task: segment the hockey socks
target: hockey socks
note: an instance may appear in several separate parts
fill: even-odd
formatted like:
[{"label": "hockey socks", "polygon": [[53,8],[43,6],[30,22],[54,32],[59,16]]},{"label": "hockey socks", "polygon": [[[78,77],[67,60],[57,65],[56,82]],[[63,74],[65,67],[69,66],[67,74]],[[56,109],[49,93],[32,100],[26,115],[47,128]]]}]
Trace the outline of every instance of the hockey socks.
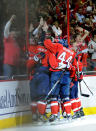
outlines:
[{"label": "hockey socks", "polygon": [[71,102],[69,101],[65,102],[64,103],[64,109],[68,117],[69,116],[71,115]]},{"label": "hockey socks", "polygon": [[51,101],[51,114],[56,115],[58,114],[58,101]]},{"label": "hockey socks", "polygon": [[74,113],[78,111],[78,103],[76,99],[71,99],[71,106],[72,110]]},{"label": "hockey socks", "polygon": [[32,113],[32,114],[36,114],[37,112],[37,103],[36,102],[32,102],[30,105]]},{"label": "hockey socks", "polygon": [[78,112],[81,108],[81,102],[80,98],[76,98],[77,105],[78,107]]},{"label": "hockey socks", "polygon": [[44,115],[46,110],[46,103],[42,101],[38,101],[37,105],[38,111],[40,115]]}]

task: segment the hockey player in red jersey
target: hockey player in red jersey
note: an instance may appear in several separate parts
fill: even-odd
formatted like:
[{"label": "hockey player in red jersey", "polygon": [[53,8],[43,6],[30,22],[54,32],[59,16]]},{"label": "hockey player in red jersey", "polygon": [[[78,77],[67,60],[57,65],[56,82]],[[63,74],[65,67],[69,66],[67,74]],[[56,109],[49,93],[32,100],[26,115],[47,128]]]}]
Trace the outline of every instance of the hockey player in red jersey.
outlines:
[{"label": "hockey player in red jersey", "polygon": [[[30,86],[31,98],[32,104],[31,102],[31,107],[33,116],[37,116],[37,120],[38,120],[42,121],[41,120],[45,121],[46,120],[42,118],[45,117],[46,106],[47,102],[46,102],[45,98],[49,91],[50,86],[49,77],[49,73],[48,60],[48,56],[47,49],[45,49],[44,45],[43,47],[43,42],[41,42],[37,45],[36,51],[37,55],[34,56],[34,61],[36,62],[34,72],[33,78],[30,82]],[[43,27],[43,31],[45,32],[47,28],[47,24],[46,21]],[[41,45],[39,44],[41,43]]]},{"label": "hockey player in red jersey", "polygon": [[44,120],[43,117],[45,115],[46,107],[46,101],[44,99],[47,94],[48,94],[49,90],[49,70],[47,60],[48,59],[47,50],[43,47],[45,46],[42,46],[38,45],[37,50],[39,53],[39,54],[34,56],[34,60],[37,64],[35,66],[33,78],[30,82],[30,88],[31,98],[32,104],[31,102],[31,107],[33,118],[36,117],[36,120]]},{"label": "hockey player in red jersey", "polygon": [[78,83],[82,81],[83,77],[82,71],[83,65],[80,61],[81,57],[80,59],[81,56],[78,56],[76,60],[75,64],[73,64],[71,70],[70,69],[71,76],[70,77],[72,78],[71,85],[69,86],[71,86],[70,90],[70,94],[71,106],[74,113],[74,115],[72,117],[73,119],[76,118],[83,116],[84,116],[84,114],[83,110],[81,106],[81,101],[79,97],[78,96]]},{"label": "hockey player in red jersey", "polygon": [[[40,21],[38,26],[35,30],[32,23],[30,24],[29,31],[29,44],[27,48],[29,49],[27,49],[28,53],[27,51],[28,58],[26,62],[26,64],[28,71],[29,74],[32,73],[34,66],[37,64],[35,60],[34,62],[34,56],[39,54],[40,52],[44,52],[44,50],[45,50],[43,46],[39,47],[41,46],[37,44],[40,43],[42,44],[43,42],[44,36],[45,38],[45,33],[47,29],[47,24],[45,20],[44,22],[44,20],[41,16]],[[40,38],[39,34],[40,32],[41,36]]]},{"label": "hockey player in red jersey", "polygon": [[35,41],[34,37],[31,37],[30,39],[30,43],[28,47],[27,58],[26,64],[29,76],[31,74],[36,63],[36,61],[34,61],[34,57],[37,53],[38,52],[37,49],[37,43]]},{"label": "hockey player in red jersey", "polygon": [[48,49],[49,53],[49,60],[51,75],[51,89],[55,83],[59,79],[63,72],[63,69],[65,69],[64,72],[64,74],[59,83],[53,91],[51,95],[50,102],[51,100],[51,115],[49,119],[50,123],[51,122],[57,119],[58,109],[58,96],[60,95],[62,96],[60,96],[63,102],[63,107],[65,108],[62,108],[66,111],[67,115],[67,118],[70,118],[71,114],[71,105],[69,96],[70,94],[70,81],[71,83],[70,75],[70,71],[72,59],[76,56],[75,55],[74,51],[71,50],[66,48],[62,45],[58,43],[52,43],[50,39],[46,39],[44,42],[45,47]]}]

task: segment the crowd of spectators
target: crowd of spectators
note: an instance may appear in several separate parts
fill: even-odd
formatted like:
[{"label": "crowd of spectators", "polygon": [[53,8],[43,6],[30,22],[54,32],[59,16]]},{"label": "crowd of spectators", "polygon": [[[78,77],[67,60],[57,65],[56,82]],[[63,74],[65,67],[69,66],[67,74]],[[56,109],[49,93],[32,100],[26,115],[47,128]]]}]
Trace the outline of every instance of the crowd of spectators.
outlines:
[{"label": "crowd of spectators", "polygon": [[[83,37],[85,33],[85,29],[86,30],[90,33],[86,35],[86,36],[82,42],[83,42],[82,46],[84,47],[82,48],[87,48],[91,45],[90,48],[94,51],[90,51],[86,54],[86,58],[85,61],[87,58],[86,64],[84,61],[84,65],[86,68],[87,69],[83,71],[90,70],[95,70],[96,65],[95,58],[94,56],[94,60],[90,58],[93,58],[91,57],[95,51],[95,46],[96,42],[94,37],[96,33],[96,28],[95,30],[96,24],[96,2],[92,0],[76,0],[78,1],[72,0],[74,1],[70,1],[70,45],[73,40],[75,35],[78,33]],[[50,24],[55,24],[55,25],[60,27],[62,30],[62,34],[63,36],[67,35],[67,12],[66,5],[67,5],[66,1],[65,1],[54,0],[52,4],[52,1],[50,1],[51,5],[50,3],[48,10],[49,9],[51,20],[53,23]],[[94,45],[93,46],[92,41],[89,45],[89,41],[92,39],[94,41]],[[77,27],[81,27],[82,29],[81,29]],[[79,45],[78,48],[81,48]],[[52,6],[53,4],[53,8]],[[81,30],[83,29],[83,31]]]},{"label": "crowd of spectators", "polygon": [[[82,49],[88,48],[89,49],[88,53],[84,54],[84,61],[83,66],[85,67],[83,71],[87,71],[96,70],[96,28],[96,1],[94,0],[70,0],[70,26],[70,46],[75,46],[78,51],[79,48]],[[51,27],[55,26],[56,29],[60,29],[62,32],[62,38],[63,36],[66,40],[67,38],[67,1],[65,0],[48,0],[46,4],[45,5],[41,4],[40,3],[44,3],[42,2],[44,1],[40,0],[38,6],[34,6],[36,7],[35,12],[36,15],[35,16],[31,16],[31,19],[29,25],[29,43],[31,43],[33,39],[31,38],[34,37],[36,42],[40,44],[44,41],[45,33],[49,35],[51,29],[49,31],[48,28],[53,28]],[[22,61],[22,65],[26,66],[26,56],[25,58],[24,51],[25,53],[24,46],[21,51],[21,48],[19,46],[18,38],[20,37],[20,32],[12,31],[10,31],[10,27],[11,25],[14,21],[15,17],[13,15],[8,22],[7,24],[7,21],[4,30],[4,55],[3,76],[9,76],[9,77],[13,75],[21,75],[22,73],[22,71],[21,70],[22,68],[21,63]],[[42,18],[47,22],[43,23],[45,25],[42,25]],[[80,36],[79,41],[80,42],[76,42],[78,35]],[[43,27],[43,31],[42,32],[41,27]],[[22,50],[23,50],[23,55],[21,54]],[[26,73],[28,72],[26,71],[22,74]],[[18,74],[18,70],[19,68],[19,72]],[[51,36],[52,38],[54,37],[52,36]]]}]

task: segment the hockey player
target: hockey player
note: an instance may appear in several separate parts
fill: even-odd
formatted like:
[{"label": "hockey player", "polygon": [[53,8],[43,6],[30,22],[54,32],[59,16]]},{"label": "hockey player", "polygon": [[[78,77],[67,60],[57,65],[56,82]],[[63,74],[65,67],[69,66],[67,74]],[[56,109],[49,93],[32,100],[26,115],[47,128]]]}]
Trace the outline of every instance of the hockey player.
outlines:
[{"label": "hockey player", "polygon": [[45,115],[46,105],[46,101],[44,101],[45,96],[48,94],[49,90],[49,70],[47,62],[48,57],[47,52],[47,51],[44,47],[39,45],[37,49],[37,51],[41,52],[40,53],[37,57],[35,54],[34,58],[35,62],[37,62],[36,66],[35,67],[35,72],[33,76],[33,78],[30,82],[30,86],[31,100],[32,101],[31,106],[33,118],[33,120],[35,116],[37,121],[38,119],[38,118],[43,120],[43,116]]},{"label": "hockey player", "polygon": [[30,24],[29,31],[29,46],[26,48],[28,48],[27,52],[28,50],[27,54],[28,60],[27,58],[26,65],[28,70],[28,74],[32,73],[32,71],[34,67],[34,66],[36,63],[37,62],[33,60],[35,59],[33,59],[36,53],[37,55],[38,51],[38,48],[37,50],[38,46],[38,42],[37,42],[39,35],[38,35],[42,28],[44,22],[42,17],[41,16],[40,21],[38,26],[35,30],[32,23]]},{"label": "hockey player", "polygon": [[58,98],[60,92],[61,94],[61,96],[60,96],[63,102],[64,110],[65,110],[67,114],[67,118],[69,119],[71,115],[71,105],[69,96],[70,94],[70,80],[71,82],[70,76],[70,72],[69,72],[71,65],[72,60],[75,56],[75,55],[74,51],[70,50],[66,48],[62,45],[58,43],[52,43],[50,39],[46,39],[44,42],[45,47],[48,49],[49,53],[49,60],[51,75],[51,89],[55,83],[59,79],[63,72],[62,69],[65,69],[64,74],[59,83],[53,91],[51,95],[50,102],[51,100],[51,115],[49,119],[50,123],[51,122],[57,119],[58,109]]},{"label": "hockey player", "polygon": [[67,38],[66,40],[67,36],[62,37],[62,31],[59,26],[57,29],[55,25],[53,25],[52,28],[53,32],[55,36],[55,37],[52,42],[56,43],[60,43],[61,44],[65,47],[68,48],[68,47]]},{"label": "hockey player", "polygon": [[73,63],[73,65],[70,72],[71,72],[71,76],[72,80],[71,83],[70,94],[71,106],[74,113],[74,115],[72,117],[73,119],[76,118],[83,116],[84,116],[84,114],[83,110],[81,106],[81,101],[79,97],[78,96],[78,86],[79,82],[81,82],[83,78],[82,70],[83,66],[83,65],[80,61],[80,56],[78,56],[76,63],[75,61],[75,66]]},{"label": "hockey player", "polygon": [[38,53],[37,48],[37,43],[35,41],[34,37],[31,37],[30,39],[30,43],[28,47],[27,55],[27,59],[26,64],[29,76],[31,74],[32,74],[33,69],[36,63],[34,60],[35,53],[36,55]]},{"label": "hockey player", "polygon": [[[36,116],[38,120],[39,117],[39,120],[44,120],[43,117],[45,114],[46,107],[46,103],[45,99],[44,99],[47,94],[48,94],[50,86],[49,78],[49,74],[48,59],[48,54],[47,49],[46,50],[44,46],[43,46],[43,42],[41,47],[41,45],[37,45],[37,54],[39,54],[34,56],[34,60],[37,64],[35,66],[35,72],[33,78],[30,82],[30,86],[31,98],[32,103],[31,106],[32,112],[34,117],[35,116]],[[45,21],[44,24],[42,28],[44,29],[42,30],[46,32],[47,28],[47,24]]]}]

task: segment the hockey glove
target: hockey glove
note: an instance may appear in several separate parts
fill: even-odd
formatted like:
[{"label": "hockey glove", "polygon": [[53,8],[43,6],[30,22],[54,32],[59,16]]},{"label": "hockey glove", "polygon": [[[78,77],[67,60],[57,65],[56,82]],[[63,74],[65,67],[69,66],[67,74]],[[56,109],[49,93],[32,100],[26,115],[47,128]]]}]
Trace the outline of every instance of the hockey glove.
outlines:
[{"label": "hockey glove", "polygon": [[45,53],[43,52],[40,53],[41,59],[45,58]]},{"label": "hockey glove", "polygon": [[38,62],[40,60],[35,54],[34,59],[34,61]]},{"label": "hockey glove", "polygon": [[83,73],[81,72],[79,72],[78,80],[80,83],[83,79]]},{"label": "hockey glove", "polygon": [[59,36],[63,33],[62,32],[59,27],[58,30],[54,24],[52,27],[53,32],[57,35],[55,36]]}]

